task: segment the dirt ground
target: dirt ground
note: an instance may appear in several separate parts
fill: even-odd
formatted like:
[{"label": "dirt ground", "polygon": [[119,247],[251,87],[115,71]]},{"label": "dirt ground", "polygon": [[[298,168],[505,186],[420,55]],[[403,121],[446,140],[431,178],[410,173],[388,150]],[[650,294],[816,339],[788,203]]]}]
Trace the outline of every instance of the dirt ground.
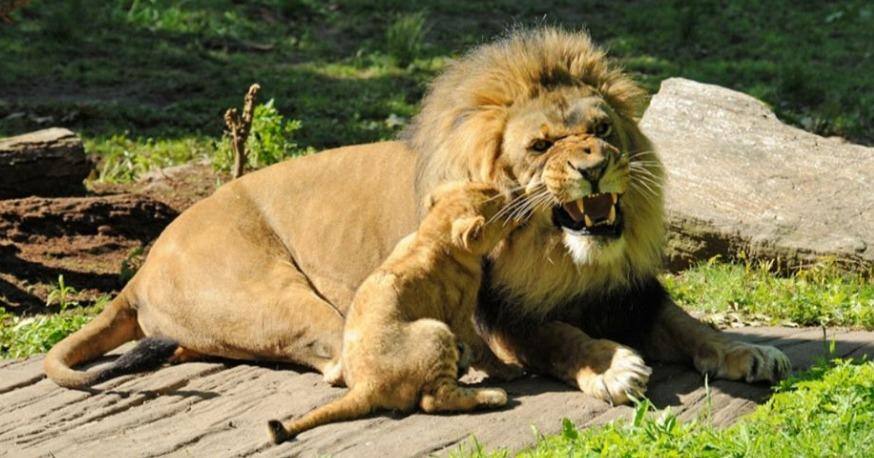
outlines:
[{"label": "dirt ground", "polygon": [[138,182],[130,185],[94,185],[89,195],[82,197],[48,198],[33,197],[18,199],[0,200],[0,305],[14,313],[45,311],[46,298],[63,274],[65,284],[78,291],[70,299],[87,305],[104,295],[112,295],[120,289],[143,258],[151,243],[181,211],[213,192],[222,179],[208,164],[190,164],[151,173]]}]

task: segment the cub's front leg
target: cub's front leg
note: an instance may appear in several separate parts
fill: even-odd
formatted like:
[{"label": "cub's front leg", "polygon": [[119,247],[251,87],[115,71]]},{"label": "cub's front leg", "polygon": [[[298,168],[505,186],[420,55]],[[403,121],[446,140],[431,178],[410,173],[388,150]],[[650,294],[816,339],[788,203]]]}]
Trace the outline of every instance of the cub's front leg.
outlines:
[{"label": "cub's front leg", "polygon": [[676,305],[670,299],[666,299],[655,320],[653,327],[643,346],[644,353],[651,359],[669,362],[691,362],[699,372],[718,378],[751,382],[763,381],[773,383],[787,376],[791,370],[791,364],[787,356],[781,351],[773,346],[759,345],[732,340],[726,335],[695,319]]},{"label": "cub's front leg", "polygon": [[485,341],[476,330],[473,318],[458,321],[454,329],[457,338],[468,354],[466,359],[470,366],[483,371],[491,377],[503,381],[509,381],[524,376],[524,368],[516,362],[507,363],[496,356]]},{"label": "cub's front leg", "polygon": [[542,324],[532,331],[520,334],[498,331],[490,336],[496,354],[506,361],[514,359],[532,370],[558,378],[594,397],[615,404],[623,404],[643,394],[652,371],[638,354],[630,348],[606,339],[593,339],[580,329],[560,321],[553,321]]}]

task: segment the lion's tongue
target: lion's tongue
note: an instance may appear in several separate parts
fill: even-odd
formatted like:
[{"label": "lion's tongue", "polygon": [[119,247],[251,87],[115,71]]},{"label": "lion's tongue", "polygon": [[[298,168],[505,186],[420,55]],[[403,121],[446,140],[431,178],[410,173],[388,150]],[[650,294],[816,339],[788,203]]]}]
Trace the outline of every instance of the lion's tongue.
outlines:
[{"label": "lion's tongue", "polygon": [[579,200],[563,204],[563,207],[573,220],[577,222],[584,221],[586,226],[590,227],[604,223],[612,224],[615,219],[616,212],[614,206],[616,199],[614,194],[604,193],[585,197]]}]

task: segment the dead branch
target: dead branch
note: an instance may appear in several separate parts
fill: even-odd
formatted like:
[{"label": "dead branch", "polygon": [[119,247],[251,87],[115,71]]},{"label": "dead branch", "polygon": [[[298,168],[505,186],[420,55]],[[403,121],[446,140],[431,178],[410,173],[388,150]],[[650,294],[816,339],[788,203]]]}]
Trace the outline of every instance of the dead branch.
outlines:
[{"label": "dead branch", "polygon": [[245,97],[242,116],[241,117],[235,108],[228,109],[224,117],[227,126],[231,135],[231,146],[234,156],[233,178],[238,178],[243,175],[247,159],[246,143],[250,132],[254,113],[254,109],[257,95],[260,89],[260,85],[256,83],[251,85]]}]

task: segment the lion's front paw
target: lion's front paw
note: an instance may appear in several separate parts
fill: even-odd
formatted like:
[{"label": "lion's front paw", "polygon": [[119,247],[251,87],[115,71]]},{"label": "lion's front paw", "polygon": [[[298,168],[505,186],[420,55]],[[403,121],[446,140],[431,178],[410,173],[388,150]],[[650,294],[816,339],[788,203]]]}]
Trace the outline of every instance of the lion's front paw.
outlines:
[{"label": "lion's front paw", "polygon": [[581,390],[585,393],[613,404],[624,404],[629,402],[632,397],[640,397],[645,391],[652,369],[645,364],[643,359],[634,351],[625,347],[617,346],[614,352],[608,368],[603,373],[595,374],[590,371],[585,371],[576,378]]},{"label": "lion's front paw", "polygon": [[701,372],[719,378],[731,380],[744,380],[748,382],[766,381],[774,383],[784,378],[790,373],[792,366],[787,356],[776,347],[735,342],[728,344],[708,345],[700,349],[694,360],[696,368]]}]

